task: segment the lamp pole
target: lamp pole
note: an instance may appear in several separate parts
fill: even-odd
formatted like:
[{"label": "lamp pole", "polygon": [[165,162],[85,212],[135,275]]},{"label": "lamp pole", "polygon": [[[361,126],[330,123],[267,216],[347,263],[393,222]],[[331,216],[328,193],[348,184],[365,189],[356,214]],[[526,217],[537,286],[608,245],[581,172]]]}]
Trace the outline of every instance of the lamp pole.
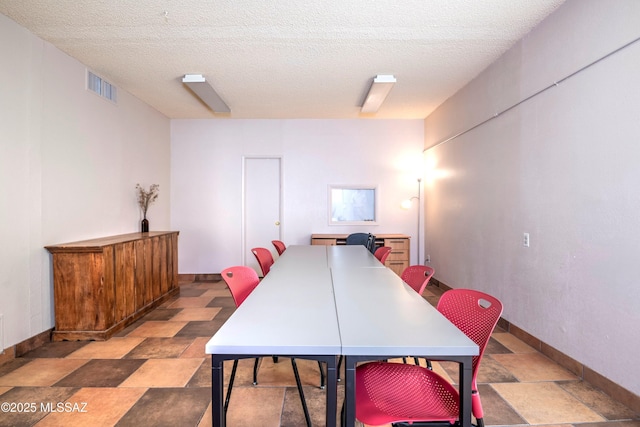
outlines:
[{"label": "lamp pole", "polygon": [[420,233],[421,227],[420,228],[421,218],[422,201],[421,192],[421,178],[417,178],[418,186],[418,197],[417,195],[418,203],[417,226],[417,231],[418,237],[416,242],[417,246],[418,264],[423,265],[424,264],[421,258],[421,254],[420,247],[421,237]]}]

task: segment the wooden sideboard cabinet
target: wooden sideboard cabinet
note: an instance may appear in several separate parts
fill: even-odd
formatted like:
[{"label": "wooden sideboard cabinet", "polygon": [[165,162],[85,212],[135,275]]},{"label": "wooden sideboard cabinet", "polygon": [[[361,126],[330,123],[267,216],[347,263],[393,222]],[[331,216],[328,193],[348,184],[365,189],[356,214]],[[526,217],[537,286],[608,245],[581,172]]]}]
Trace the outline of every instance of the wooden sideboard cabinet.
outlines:
[{"label": "wooden sideboard cabinet", "polygon": [[[392,248],[391,252],[386,261],[385,265],[399,275],[403,272],[405,268],[409,266],[410,262],[410,236],[402,234],[380,234],[375,236],[375,246],[387,246]],[[311,234],[311,245],[345,245],[348,234]]]},{"label": "wooden sideboard cabinet", "polygon": [[50,246],[45,247],[52,254],[54,295],[55,325],[52,340],[106,340],[115,333],[132,323],[179,291],[178,282],[178,262],[177,245],[179,231],[134,233]]}]

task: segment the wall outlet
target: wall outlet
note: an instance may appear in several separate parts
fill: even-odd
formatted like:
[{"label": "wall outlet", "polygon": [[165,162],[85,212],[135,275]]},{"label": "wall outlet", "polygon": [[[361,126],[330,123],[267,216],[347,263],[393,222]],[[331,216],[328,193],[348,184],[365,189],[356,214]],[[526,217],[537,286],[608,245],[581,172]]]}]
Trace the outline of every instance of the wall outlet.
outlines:
[{"label": "wall outlet", "polygon": [[524,233],[523,238],[523,246],[526,247],[530,247],[530,238],[529,233]]},{"label": "wall outlet", "polygon": [[429,263],[430,261],[431,263],[430,255],[426,255],[425,262]]}]

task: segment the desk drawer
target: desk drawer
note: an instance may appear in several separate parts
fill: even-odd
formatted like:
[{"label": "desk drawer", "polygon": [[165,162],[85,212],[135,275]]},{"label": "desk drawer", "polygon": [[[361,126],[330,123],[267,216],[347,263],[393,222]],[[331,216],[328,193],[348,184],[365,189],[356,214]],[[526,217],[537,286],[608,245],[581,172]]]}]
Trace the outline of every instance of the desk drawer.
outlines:
[{"label": "desk drawer", "polygon": [[398,249],[392,249],[388,257],[387,256],[387,260],[391,261],[404,260],[409,260],[408,250]]},{"label": "desk drawer", "polygon": [[384,242],[384,246],[386,246],[391,247],[393,251],[398,250],[406,250],[408,253],[410,243],[409,239],[385,239]]}]

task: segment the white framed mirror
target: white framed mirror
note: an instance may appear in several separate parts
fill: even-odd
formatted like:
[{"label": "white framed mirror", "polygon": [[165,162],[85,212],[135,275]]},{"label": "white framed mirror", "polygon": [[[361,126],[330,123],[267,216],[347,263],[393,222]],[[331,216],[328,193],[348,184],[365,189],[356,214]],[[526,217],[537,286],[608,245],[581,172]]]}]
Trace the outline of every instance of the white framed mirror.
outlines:
[{"label": "white framed mirror", "polygon": [[328,203],[329,209],[328,216],[330,225],[377,225],[378,219],[378,212],[377,205],[378,201],[377,186],[371,185],[330,185],[328,192]]}]

